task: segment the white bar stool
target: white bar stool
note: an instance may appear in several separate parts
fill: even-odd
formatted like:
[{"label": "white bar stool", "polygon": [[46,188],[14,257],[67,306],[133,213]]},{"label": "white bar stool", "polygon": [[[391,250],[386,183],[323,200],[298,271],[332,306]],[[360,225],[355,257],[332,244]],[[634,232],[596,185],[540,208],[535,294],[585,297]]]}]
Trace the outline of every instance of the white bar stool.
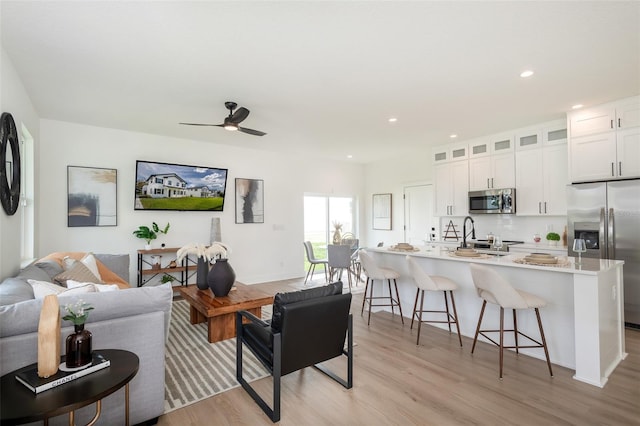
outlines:
[{"label": "white bar stool", "polygon": [[[398,306],[400,313],[400,317],[403,325],[404,321],[399,296],[396,279],[400,277],[399,273],[392,269],[378,266],[371,256],[364,250],[360,250],[359,255],[361,264],[367,278],[365,288],[361,312],[361,316],[364,311],[365,304],[369,305],[368,321],[367,324],[370,325],[371,310],[372,306],[390,306],[393,314],[395,315],[394,307]],[[389,296],[373,296],[373,286],[374,280],[382,280],[384,291],[384,280],[387,280],[389,291]],[[394,280],[395,292],[395,299],[393,296],[391,285],[391,280]],[[386,299],[389,303],[373,303],[379,299]],[[367,296],[367,290],[369,290],[369,294]],[[371,286],[368,285],[371,280]]]},{"label": "white bar stool", "polygon": [[[492,269],[482,265],[470,264],[472,278],[478,294],[483,300],[482,306],[471,352],[473,354],[479,333],[480,334],[499,347],[500,380],[503,376],[503,356],[504,349],[515,349],[517,355],[520,348],[543,348],[545,355],[550,375],[553,377],[552,369],[539,311],[540,307],[546,306],[546,301],[532,294],[514,288],[500,275]],[[516,310],[532,308],[535,310],[542,342],[538,341],[527,335],[517,330]],[[484,312],[487,302],[500,306],[500,330],[480,330]],[[504,330],[504,308],[513,310],[513,316],[514,330]],[[504,331],[514,332],[515,346],[504,346]],[[523,336],[536,345],[519,345],[517,336]],[[489,332],[499,332],[499,343],[495,341],[485,334]]]},{"label": "white bar stool", "polygon": [[[453,290],[457,290],[458,287],[456,283],[448,278],[442,276],[428,275],[411,256],[406,256],[409,272],[417,287],[416,296],[412,315],[411,328],[413,327],[414,319],[418,319],[418,330],[416,344],[419,344],[421,328],[421,323],[447,323],[451,334],[451,324],[455,324],[461,348],[462,344]],[[444,296],[445,310],[424,310],[424,303],[425,291],[442,291]],[[446,321],[442,320],[423,320],[423,313],[444,313],[447,317]],[[453,314],[450,314],[447,291],[451,300]],[[418,298],[421,293],[420,308],[417,310]]]}]

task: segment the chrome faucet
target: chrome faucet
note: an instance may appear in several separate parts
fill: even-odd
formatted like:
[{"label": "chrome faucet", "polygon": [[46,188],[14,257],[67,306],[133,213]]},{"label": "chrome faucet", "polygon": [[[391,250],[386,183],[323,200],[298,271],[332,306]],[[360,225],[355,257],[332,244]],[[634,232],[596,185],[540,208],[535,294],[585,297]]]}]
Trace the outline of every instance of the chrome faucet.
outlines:
[{"label": "chrome faucet", "polygon": [[466,216],[463,222],[463,237],[462,248],[467,248],[467,245],[466,240],[468,235],[466,230],[466,226],[467,220],[471,220],[471,229],[472,239],[476,239],[475,232],[475,228],[474,221],[470,216]]}]

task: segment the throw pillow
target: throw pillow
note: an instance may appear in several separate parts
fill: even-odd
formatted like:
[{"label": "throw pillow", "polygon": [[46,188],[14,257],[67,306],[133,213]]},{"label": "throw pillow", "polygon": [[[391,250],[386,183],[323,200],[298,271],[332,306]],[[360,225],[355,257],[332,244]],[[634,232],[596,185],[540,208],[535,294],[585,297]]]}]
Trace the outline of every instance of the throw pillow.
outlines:
[{"label": "throw pillow", "polygon": [[87,282],[80,282],[72,280],[67,280],[66,284],[68,289],[72,289],[84,286],[90,284],[94,286],[97,292],[102,292],[119,290],[118,284],[99,284]]},{"label": "throw pillow", "polygon": [[71,267],[71,268],[55,276],[54,280],[62,285],[66,285],[67,280],[72,280],[81,282],[98,283],[102,283],[102,281],[86,267],[84,263],[80,262],[75,262]]},{"label": "throw pillow", "polygon": [[[35,262],[35,266],[46,272],[51,279],[60,273],[63,272],[63,268],[61,267],[59,263],[54,260],[44,260],[36,263]],[[29,278],[36,279],[31,277]]]},{"label": "throw pillow", "polygon": [[93,253],[89,252],[80,260],[100,281],[97,282],[102,282],[101,273],[100,275],[99,269],[97,265],[96,259]]},{"label": "throw pillow", "polygon": [[87,284],[83,286],[72,289],[68,289],[59,285],[50,282],[33,280],[29,279],[28,282],[32,286],[35,298],[38,299],[45,299],[43,298],[49,295],[66,296],[71,296],[84,293],[97,292],[93,284]]}]

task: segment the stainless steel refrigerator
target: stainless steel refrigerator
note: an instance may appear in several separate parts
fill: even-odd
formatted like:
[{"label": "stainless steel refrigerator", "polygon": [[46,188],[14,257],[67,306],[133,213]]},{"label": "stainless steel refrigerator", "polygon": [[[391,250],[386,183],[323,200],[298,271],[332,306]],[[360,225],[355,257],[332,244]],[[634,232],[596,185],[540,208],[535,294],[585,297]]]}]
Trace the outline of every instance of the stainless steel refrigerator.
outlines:
[{"label": "stainless steel refrigerator", "polygon": [[569,185],[567,194],[568,218],[568,251],[570,256],[578,256],[572,249],[574,238],[582,238],[586,240],[587,252],[582,256],[595,258],[623,260],[625,263],[623,267],[625,315],[625,322],[628,326],[640,328],[640,179],[632,180],[577,184]]}]

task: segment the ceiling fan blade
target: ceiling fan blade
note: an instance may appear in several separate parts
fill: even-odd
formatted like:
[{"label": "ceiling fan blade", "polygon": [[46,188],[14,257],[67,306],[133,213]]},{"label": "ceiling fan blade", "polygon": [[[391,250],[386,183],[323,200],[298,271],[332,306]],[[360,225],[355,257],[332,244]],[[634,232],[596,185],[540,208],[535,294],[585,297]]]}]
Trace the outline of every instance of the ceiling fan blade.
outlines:
[{"label": "ceiling fan blade", "polygon": [[231,123],[238,124],[244,120],[246,119],[250,112],[249,110],[243,107],[239,107],[228,119]]},{"label": "ceiling fan blade", "polygon": [[262,136],[266,135],[266,133],[261,131],[245,128],[239,127],[238,125],[238,131],[249,134],[257,136]]},{"label": "ceiling fan blade", "polygon": [[209,126],[222,127],[225,125],[221,124],[214,124],[196,123],[184,123],[182,122],[178,124],[184,125],[199,126]]}]

